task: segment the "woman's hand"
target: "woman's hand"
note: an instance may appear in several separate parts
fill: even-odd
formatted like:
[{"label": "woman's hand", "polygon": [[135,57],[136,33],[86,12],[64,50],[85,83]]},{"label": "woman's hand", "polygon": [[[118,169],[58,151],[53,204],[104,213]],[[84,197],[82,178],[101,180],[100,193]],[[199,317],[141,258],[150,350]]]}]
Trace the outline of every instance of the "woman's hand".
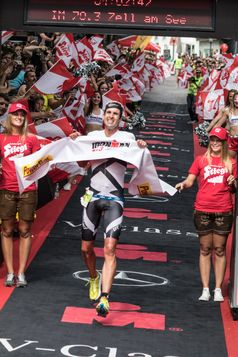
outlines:
[{"label": "woman's hand", "polygon": [[180,192],[184,189],[186,188],[184,180],[183,182],[181,182],[177,184],[176,184],[175,188],[179,191],[177,192]]},{"label": "woman's hand", "polygon": [[175,188],[180,192],[185,189],[192,187],[196,179],[196,175],[192,174],[189,174],[185,180],[177,184],[176,184]]},{"label": "woman's hand", "polygon": [[229,186],[235,185],[236,183],[236,178],[232,175],[231,175],[227,178],[227,182]]}]

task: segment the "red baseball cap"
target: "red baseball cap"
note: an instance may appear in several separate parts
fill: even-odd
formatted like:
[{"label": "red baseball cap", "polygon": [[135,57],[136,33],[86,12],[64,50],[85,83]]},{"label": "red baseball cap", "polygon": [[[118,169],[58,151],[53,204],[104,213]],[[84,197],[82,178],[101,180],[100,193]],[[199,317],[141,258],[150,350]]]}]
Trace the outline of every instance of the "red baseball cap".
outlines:
[{"label": "red baseball cap", "polygon": [[210,132],[208,137],[215,136],[221,140],[225,141],[226,140],[228,139],[228,135],[227,130],[221,127],[215,127],[217,128],[213,128]]},{"label": "red baseball cap", "polygon": [[19,103],[13,103],[11,104],[10,104],[9,108],[8,113],[12,113],[17,111],[19,110],[23,110],[27,115],[28,111],[27,109],[23,104]]}]

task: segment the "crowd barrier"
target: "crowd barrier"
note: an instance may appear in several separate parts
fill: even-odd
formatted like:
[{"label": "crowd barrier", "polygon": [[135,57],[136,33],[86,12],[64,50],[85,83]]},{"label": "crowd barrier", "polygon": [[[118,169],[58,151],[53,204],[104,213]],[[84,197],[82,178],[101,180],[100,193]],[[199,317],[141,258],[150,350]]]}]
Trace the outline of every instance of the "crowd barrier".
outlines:
[{"label": "crowd barrier", "polygon": [[232,245],[231,252],[230,273],[230,277],[228,286],[229,292],[229,299],[231,311],[234,320],[238,320],[238,227],[238,211],[237,207],[238,203],[238,193],[236,193],[236,197],[235,201],[236,203],[235,207],[234,224],[233,230]]}]

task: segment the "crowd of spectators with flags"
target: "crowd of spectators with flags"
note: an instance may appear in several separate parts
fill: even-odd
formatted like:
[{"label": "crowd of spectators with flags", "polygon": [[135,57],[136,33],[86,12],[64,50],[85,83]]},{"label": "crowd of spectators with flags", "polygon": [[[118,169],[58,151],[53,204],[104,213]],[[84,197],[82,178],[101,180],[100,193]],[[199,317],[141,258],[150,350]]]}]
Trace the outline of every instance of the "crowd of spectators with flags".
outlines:
[{"label": "crowd of spectators with flags", "polygon": [[[207,133],[215,126],[220,126],[221,122],[218,120],[223,112],[224,108],[234,104],[229,103],[229,92],[238,90],[238,55],[234,55],[221,50],[221,53],[217,53],[212,56],[204,58],[197,57],[193,58],[186,55],[182,56],[183,61],[183,65],[178,75],[178,86],[181,88],[188,88],[188,98],[191,93],[194,94],[194,103],[193,112],[188,123],[196,125],[195,130],[199,137],[201,146],[208,146],[208,137]],[[188,111],[190,115],[191,101],[188,100]],[[198,84],[198,72],[200,80]]]},{"label": "crowd of spectators with flags", "polygon": [[[170,63],[159,57],[156,52],[144,50],[145,46],[140,45],[146,41],[147,36],[138,36],[137,47],[123,47],[121,39],[108,41],[108,36],[98,35],[89,35],[81,36],[70,33],[29,33],[24,41],[14,41],[14,32],[8,31],[3,31],[1,40],[0,81],[0,116],[1,132],[4,128],[4,122],[7,116],[9,104],[15,102],[20,102],[29,109],[28,122],[30,131],[39,136],[43,145],[68,135],[75,129],[83,134],[95,129],[87,123],[87,117],[101,112],[109,101],[116,101],[121,103],[124,109],[122,125],[125,130],[131,130],[136,126],[145,126],[145,120],[141,106],[144,94],[163,82],[170,74]],[[50,174],[52,181],[56,182],[63,178],[77,174],[78,163],[72,163],[62,169],[59,164]],[[95,105],[95,97],[100,97],[99,103]],[[154,51],[156,46],[151,44]]]},{"label": "crowd of spectators with flags", "polygon": [[[116,101],[121,103],[124,108],[122,126],[127,130],[131,130],[136,126],[145,126],[145,120],[143,113],[143,100],[144,94],[162,83],[172,72],[173,63],[164,59],[157,46],[148,41],[149,36],[130,36],[116,39],[101,35],[89,35],[81,36],[70,33],[29,33],[24,41],[13,41],[14,32],[8,31],[3,31],[1,40],[2,44],[0,66],[0,123],[3,130],[9,104],[15,102],[20,102],[29,109],[28,121],[30,131],[40,136],[43,145],[68,135],[75,129],[85,135],[95,128],[95,119],[99,122],[104,108],[109,101]],[[238,56],[223,52],[206,58],[184,54],[180,56],[182,63],[181,68],[176,73],[177,84],[181,88],[188,88],[188,111],[190,115],[189,123],[198,124],[195,130],[199,136],[201,144],[207,146],[207,128],[211,122],[225,106],[228,90],[237,89],[238,77]],[[67,172],[59,166],[50,173],[55,183],[66,175],[76,175],[78,164],[73,162]],[[86,121],[93,117],[93,126]]]}]

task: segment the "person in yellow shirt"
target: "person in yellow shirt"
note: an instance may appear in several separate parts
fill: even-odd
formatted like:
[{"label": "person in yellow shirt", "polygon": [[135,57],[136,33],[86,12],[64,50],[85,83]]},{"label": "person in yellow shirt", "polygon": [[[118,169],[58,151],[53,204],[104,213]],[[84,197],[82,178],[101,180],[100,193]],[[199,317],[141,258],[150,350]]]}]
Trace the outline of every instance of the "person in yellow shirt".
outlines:
[{"label": "person in yellow shirt", "polygon": [[196,98],[197,93],[203,81],[203,78],[201,70],[196,70],[195,75],[195,76],[190,77],[188,81],[189,81],[188,91],[187,98],[187,107],[190,118],[190,120],[186,123],[190,124],[193,124],[198,122],[198,116],[197,116],[195,108]]},{"label": "person in yellow shirt", "polygon": [[183,60],[180,54],[179,54],[177,58],[174,61],[174,67],[176,76],[176,80],[178,84],[178,75],[180,74],[183,64]]}]

